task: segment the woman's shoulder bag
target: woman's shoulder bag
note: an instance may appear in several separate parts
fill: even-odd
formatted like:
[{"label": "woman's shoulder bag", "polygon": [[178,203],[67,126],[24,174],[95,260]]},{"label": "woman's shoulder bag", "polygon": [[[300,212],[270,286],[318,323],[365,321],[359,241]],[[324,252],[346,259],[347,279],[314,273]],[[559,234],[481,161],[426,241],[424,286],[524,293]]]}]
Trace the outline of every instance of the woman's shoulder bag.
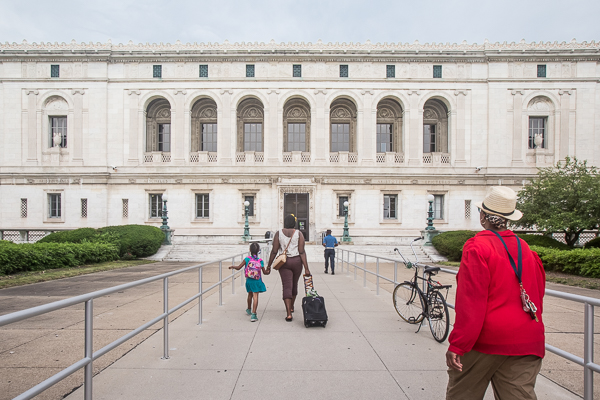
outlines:
[{"label": "woman's shoulder bag", "polygon": [[285,250],[274,259],[272,266],[273,269],[278,270],[286,263],[287,259],[287,250],[290,244],[295,233],[295,230],[294,232],[290,238]]}]

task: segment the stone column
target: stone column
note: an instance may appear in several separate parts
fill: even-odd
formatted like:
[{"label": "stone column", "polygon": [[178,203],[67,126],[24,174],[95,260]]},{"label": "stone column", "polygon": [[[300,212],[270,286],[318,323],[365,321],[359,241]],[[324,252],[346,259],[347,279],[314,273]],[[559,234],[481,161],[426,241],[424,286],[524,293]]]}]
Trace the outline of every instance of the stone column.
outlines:
[{"label": "stone column", "polygon": [[419,108],[420,91],[412,90],[408,91],[410,106],[405,112],[405,118],[407,122],[407,137],[408,141],[406,150],[405,151],[405,159],[408,159],[408,165],[414,166],[422,164],[422,155],[423,151],[422,144],[422,118],[423,110]]},{"label": "stone column", "polygon": [[359,116],[362,116],[363,123],[361,124],[361,128],[357,133],[357,143],[360,144],[357,149],[359,158],[361,161],[361,165],[373,165],[375,162],[376,122],[376,115],[377,109],[372,107],[374,91],[372,90],[365,90],[360,92],[363,96],[363,110],[359,111]]},{"label": "stone column", "polygon": [[174,90],[175,100],[174,108],[171,109],[171,118],[172,130],[171,128],[172,158],[173,162],[180,165],[185,163],[184,144],[185,141],[188,136],[184,130],[184,109],[185,95],[188,93],[184,90]]},{"label": "stone column", "polygon": [[328,92],[323,89],[317,89],[314,91],[316,102],[316,110],[311,111],[311,151],[315,158],[315,164],[320,165],[325,165],[329,157],[330,142],[329,137],[329,128],[328,124],[329,118],[329,107],[325,108],[325,96]]},{"label": "stone column", "polygon": [[[26,139],[24,143],[27,143],[27,163],[37,163],[38,160],[37,153],[38,148],[37,143],[37,114],[38,116],[37,107],[37,97],[39,94],[39,90],[26,90],[25,93],[27,97],[26,124],[26,131],[23,132]],[[42,142],[44,137],[42,133]]]},{"label": "stone column", "polygon": [[454,93],[457,98],[457,108],[453,118],[457,121],[452,125],[456,126],[456,153],[454,157],[455,165],[466,164],[465,152],[466,154],[465,125],[466,109],[465,104],[467,93],[465,90],[458,90]]},{"label": "stone column", "polygon": [[512,90],[511,93],[513,96],[513,131],[512,154],[512,165],[519,165],[523,164],[523,152],[524,144],[522,134],[522,114],[523,90]]},{"label": "stone column", "polygon": [[86,93],[81,89],[76,89],[72,91],[74,101],[73,120],[73,128],[70,132],[69,139],[73,146],[73,153],[72,158],[73,162],[83,164],[83,95]]},{"label": "stone column", "polygon": [[265,125],[263,135],[264,133],[264,152],[265,162],[275,164],[279,163],[280,153],[278,149],[282,148],[282,131],[278,129],[279,125],[282,120],[282,110],[278,110],[278,96],[280,92],[279,90],[272,89],[267,91],[269,104],[265,105],[264,114]]},{"label": "stone column", "polygon": [[560,122],[560,130],[559,136],[560,140],[559,149],[559,160],[563,160],[569,155],[570,151],[570,145],[571,145],[569,128],[570,98],[572,91],[570,90],[559,90],[560,100],[560,115],[561,113]]},{"label": "stone column", "polygon": [[139,112],[140,114],[139,105],[140,90],[128,90],[129,100],[129,142],[128,163],[139,164],[139,152],[138,143],[141,141],[139,136],[143,133],[139,128]]},{"label": "stone column", "polygon": [[222,108],[218,109],[217,123],[218,129],[217,159],[218,163],[229,164],[227,165],[233,164],[235,151],[236,139],[236,114],[235,105],[231,106],[231,96],[234,91],[226,89],[220,91]]}]

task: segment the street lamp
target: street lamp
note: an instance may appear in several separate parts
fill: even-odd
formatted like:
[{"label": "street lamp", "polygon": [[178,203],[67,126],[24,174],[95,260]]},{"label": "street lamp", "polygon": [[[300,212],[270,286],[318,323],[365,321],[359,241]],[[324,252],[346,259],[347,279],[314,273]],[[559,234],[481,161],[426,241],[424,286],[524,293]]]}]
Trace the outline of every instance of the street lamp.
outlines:
[{"label": "street lamp", "polygon": [[168,225],[167,226],[168,214],[167,207],[168,195],[165,193],[161,196],[163,204],[162,215],[162,225],[160,228],[164,233],[165,234],[165,238],[163,242],[163,244],[167,245],[171,245],[171,231]]},{"label": "street lamp", "polygon": [[435,230],[435,229],[433,225],[433,206],[434,196],[431,194],[427,195],[427,199],[429,203],[429,208],[428,212],[427,225],[426,230]]},{"label": "street lamp", "polygon": [[242,238],[245,242],[251,239],[249,231],[249,224],[248,220],[249,208],[250,202],[246,200],[243,204],[244,204],[245,208],[245,220],[244,233]]},{"label": "street lamp", "polygon": [[349,203],[350,202],[346,201],[343,203],[344,209],[344,213],[345,219],[343,233],[342,242],[351,242],[352,240],[349,234],[348,221],[348,209]]}]

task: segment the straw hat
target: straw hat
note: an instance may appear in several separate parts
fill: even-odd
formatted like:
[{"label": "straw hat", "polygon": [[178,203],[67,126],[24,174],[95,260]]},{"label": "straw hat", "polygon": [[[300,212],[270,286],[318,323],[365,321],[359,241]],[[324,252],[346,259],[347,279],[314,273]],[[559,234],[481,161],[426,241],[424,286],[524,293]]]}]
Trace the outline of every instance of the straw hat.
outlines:
[{"label": "straw hat", "polygon": [[512,221],[517,221],[523,216],[522,212],[516,209],[517,197],[516,193],[510,188],[503,186],[495,186],[489,188],[483,202],[476,202],[475,205],[484,212],[491,215],[497,215]]}]

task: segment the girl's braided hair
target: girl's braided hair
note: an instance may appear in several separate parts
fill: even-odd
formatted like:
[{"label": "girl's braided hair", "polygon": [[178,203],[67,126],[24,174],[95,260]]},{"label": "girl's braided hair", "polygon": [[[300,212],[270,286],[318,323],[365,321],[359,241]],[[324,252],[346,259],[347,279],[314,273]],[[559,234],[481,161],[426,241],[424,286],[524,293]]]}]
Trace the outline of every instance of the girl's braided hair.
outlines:
[{"label": "girl's braided hair", "polygon": [[252,244],[251,242],[249,249],[251,254],[254,255],[258,255],[259,250],[260,252],[260,247],[258,243],[254,242]]}]

